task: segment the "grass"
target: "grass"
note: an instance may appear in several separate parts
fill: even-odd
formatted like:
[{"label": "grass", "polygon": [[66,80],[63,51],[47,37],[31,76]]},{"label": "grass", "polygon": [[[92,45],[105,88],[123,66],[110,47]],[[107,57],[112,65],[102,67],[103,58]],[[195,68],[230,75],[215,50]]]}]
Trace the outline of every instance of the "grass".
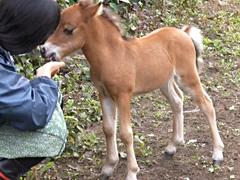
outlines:
[{"label": "grass", "polygon": [[[140,37],[160,27],[167,26],[181,27],[184,25],[192,25],[198,27],[202,30],[204,47],[204,54],[205,64],[204,69],[208,69],[208,73],[202,73],[201,77],[203,85],[212,98],[230,98],[229,103],[225,107],[233,112],[239,112],[240,107],[239,96],[233,92],[238,92],[240,84],[240,63],[239,59],[240,53],[240,14],[238,8],[240,4],[239,0],[234,1],[233,3],[226,6],[213,6],[207,1],[174,1],[173,2],[162,0],[149,3],[141,3],[133,10],[119,12],[126,26],[125,33],[130,33]],[[61,90],[64,95],[64,113],[69,131],[68,142],[62,157],[57,157],[55,161],[50,161],[31,170],[28,175],[28,179],[40,179],[37,177],[42,177],[42,179],[73,179],[77,177],[82,177],[84,168],[70,165],[76,160],[87,163],[87,170],[93,173],[93,170],[89,169],[96,161],[96,165],[102,165],[102,158],[105,152],[105,141],[102,137],[102,133],[94,129],[94,124],[101,123],[101,110],[96,90],[90,80],[89,68],[83,56],[79,55],[67,59],[67,65],[59,75],[55,76],[55,80],[60,80],[64,83]],[[156,121],[161,118],[168,122],[171,110],[168,103],[159,98],[160,92],[156,91],[151,93],[133,98],[131,102],[132,107],[132,127],[140,127],[143,123],[143,117],[149,117],[152,128],[157,128],[162,125],[162,121]],[[138,132],[136,129],[134,133],[135,149],[139,161],[150,165],[152,162],[151,155],[157,151],[147,144],[156,137]],[[21,56],[15,57],[17,64],[17,69],[27,77],[33,78],[33,71],[44,62],[36,52],[27,56]],[[222,122],[218,120],[218,127],[224,130],[223,136],[229,136],[232,134],[238,138],[240,135],[238,127],[228,127]],[[200,159],[202,163],[210,173],[219,173],[225,169],[211,167],[206,161],[205,157],[195,154],[190,157],[196,161]],[[120,157],[126,159],[125,148],[118,137],[118,145],[120,149]],[[197,148],[200,145],[191,138],[185,146]],[[184,103],[191,103],[190,97],[184,94]],[[54,163],[60,161],[65,163],[64,167],[59,167]],[[199,125],[195,130],[200,131],[207,127]],[[230,174],[229,179],[237,179],[235,174]],[[229,166],[227,171],[231,171],[232,166]],[[144,102],[150,102],[151,99],[151,104],[144,104]]]}]

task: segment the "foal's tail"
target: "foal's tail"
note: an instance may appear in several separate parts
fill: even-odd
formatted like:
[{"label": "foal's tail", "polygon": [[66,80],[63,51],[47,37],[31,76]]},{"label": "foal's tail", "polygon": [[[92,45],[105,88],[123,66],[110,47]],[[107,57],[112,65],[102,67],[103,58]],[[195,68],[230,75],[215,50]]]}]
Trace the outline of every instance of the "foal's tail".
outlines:
[{"label": "foal's tail", "polygon": [[196,54],[196,64],[198,70],[200,65],[201,64],[203,63],[202,57],[203,49],[202,36],[200,30],[195,27],[187,26],[186,26],[181,29],[181,30],[185,32],[185,33],[189,35],[190,39],[191,38],[195,48]]}]

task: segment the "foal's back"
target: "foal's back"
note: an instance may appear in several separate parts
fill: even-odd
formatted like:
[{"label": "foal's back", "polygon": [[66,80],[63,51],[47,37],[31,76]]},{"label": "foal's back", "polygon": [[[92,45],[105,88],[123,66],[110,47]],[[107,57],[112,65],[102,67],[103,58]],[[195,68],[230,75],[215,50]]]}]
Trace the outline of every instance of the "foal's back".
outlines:
[{"label": "foal's back", "polygon": [[[166,27],[154,31],[148,35],[141,38],[137,38],[130,41],[124,42],[125,46],[125,57],[120,61],[125,61],[127,65],[126,65],[125,69],[126,73],[130,73],[134,71],[136,75],[131,78],[135,78],[135,84],[133,92],[134,95],[149,92],[158,88],[162,87],[175,72],[181,74],[187,70],[190,73],[196,70],[195,66],[196,62],[196,55],[193,43],[188,35],[182,31],[176,28]],[[123,53],[121,51],[117,53]]]}]

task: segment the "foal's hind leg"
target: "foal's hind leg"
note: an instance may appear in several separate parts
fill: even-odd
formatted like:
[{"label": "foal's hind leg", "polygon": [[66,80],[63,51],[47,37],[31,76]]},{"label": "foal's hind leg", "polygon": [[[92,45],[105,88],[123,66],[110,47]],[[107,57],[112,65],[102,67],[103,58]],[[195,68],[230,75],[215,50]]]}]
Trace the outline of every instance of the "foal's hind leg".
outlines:
[{"label": "foal's hind leg", "polygon": [[165,157],[171,157],[176,151],[178,145],[184,141],[183,134],[183,96],[181,91],[176,85],[173,78],[171,78],[165,86],[164,86],[160,89],[163,94],[167,99],[172,109],[173,115],[173,131],[171,140],[168,146],[166,147],[165,152]]},{"label": "foal's hind leg", "polygon": [[100,94],[100,99],[102,108],[103,118],[103,129],[106,139],[107,148],[106,150],[107,152],[106,157],[106,161],[101,173],[100,180],[105,180],[112,176],[113,172],[114,169],[118,162],[119,158],[118,159],[118,154],[116,142],[116,121],[117,117],[116,106],[113,100],[109,97],[105,97]]},{"label": "foal's hind leg", "polygon": [[185,90],[189,92],[194,99],[203,114],[208,121],[210,125],[211,132],[213,140],[213,157],[212,155],[214,165],[220,165],[223,159],[223,153],[222,153],[224,146],[219,134],[216,123],[216,120],[215,111],[211,100],[207,94],[203,89],[200,83],[200,81],[197,72],[193,70],[186,70],[185,72],[189,73],[188,74],[180,75],[180,82],[183,87],[185,87]]}]

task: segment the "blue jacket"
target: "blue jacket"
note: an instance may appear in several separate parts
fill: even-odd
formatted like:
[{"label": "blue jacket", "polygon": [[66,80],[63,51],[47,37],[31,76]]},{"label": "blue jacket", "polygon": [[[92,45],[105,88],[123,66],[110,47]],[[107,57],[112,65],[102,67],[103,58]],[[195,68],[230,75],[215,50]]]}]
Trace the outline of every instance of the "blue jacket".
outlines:
[{"label": "blue jacket", "polygon": [[57,101],[58,97],[58,88],[56,83],[51,79],[47,77],[40,77],[30,80],[26,78],[20,74],[16,72],[13,61],[11,59],[10,54],[0,47],[0,125],[4,123],[8,124],[19,130],[24,131],[30,131],[42,128],[47,124],[51,117],[56,106]]}]

